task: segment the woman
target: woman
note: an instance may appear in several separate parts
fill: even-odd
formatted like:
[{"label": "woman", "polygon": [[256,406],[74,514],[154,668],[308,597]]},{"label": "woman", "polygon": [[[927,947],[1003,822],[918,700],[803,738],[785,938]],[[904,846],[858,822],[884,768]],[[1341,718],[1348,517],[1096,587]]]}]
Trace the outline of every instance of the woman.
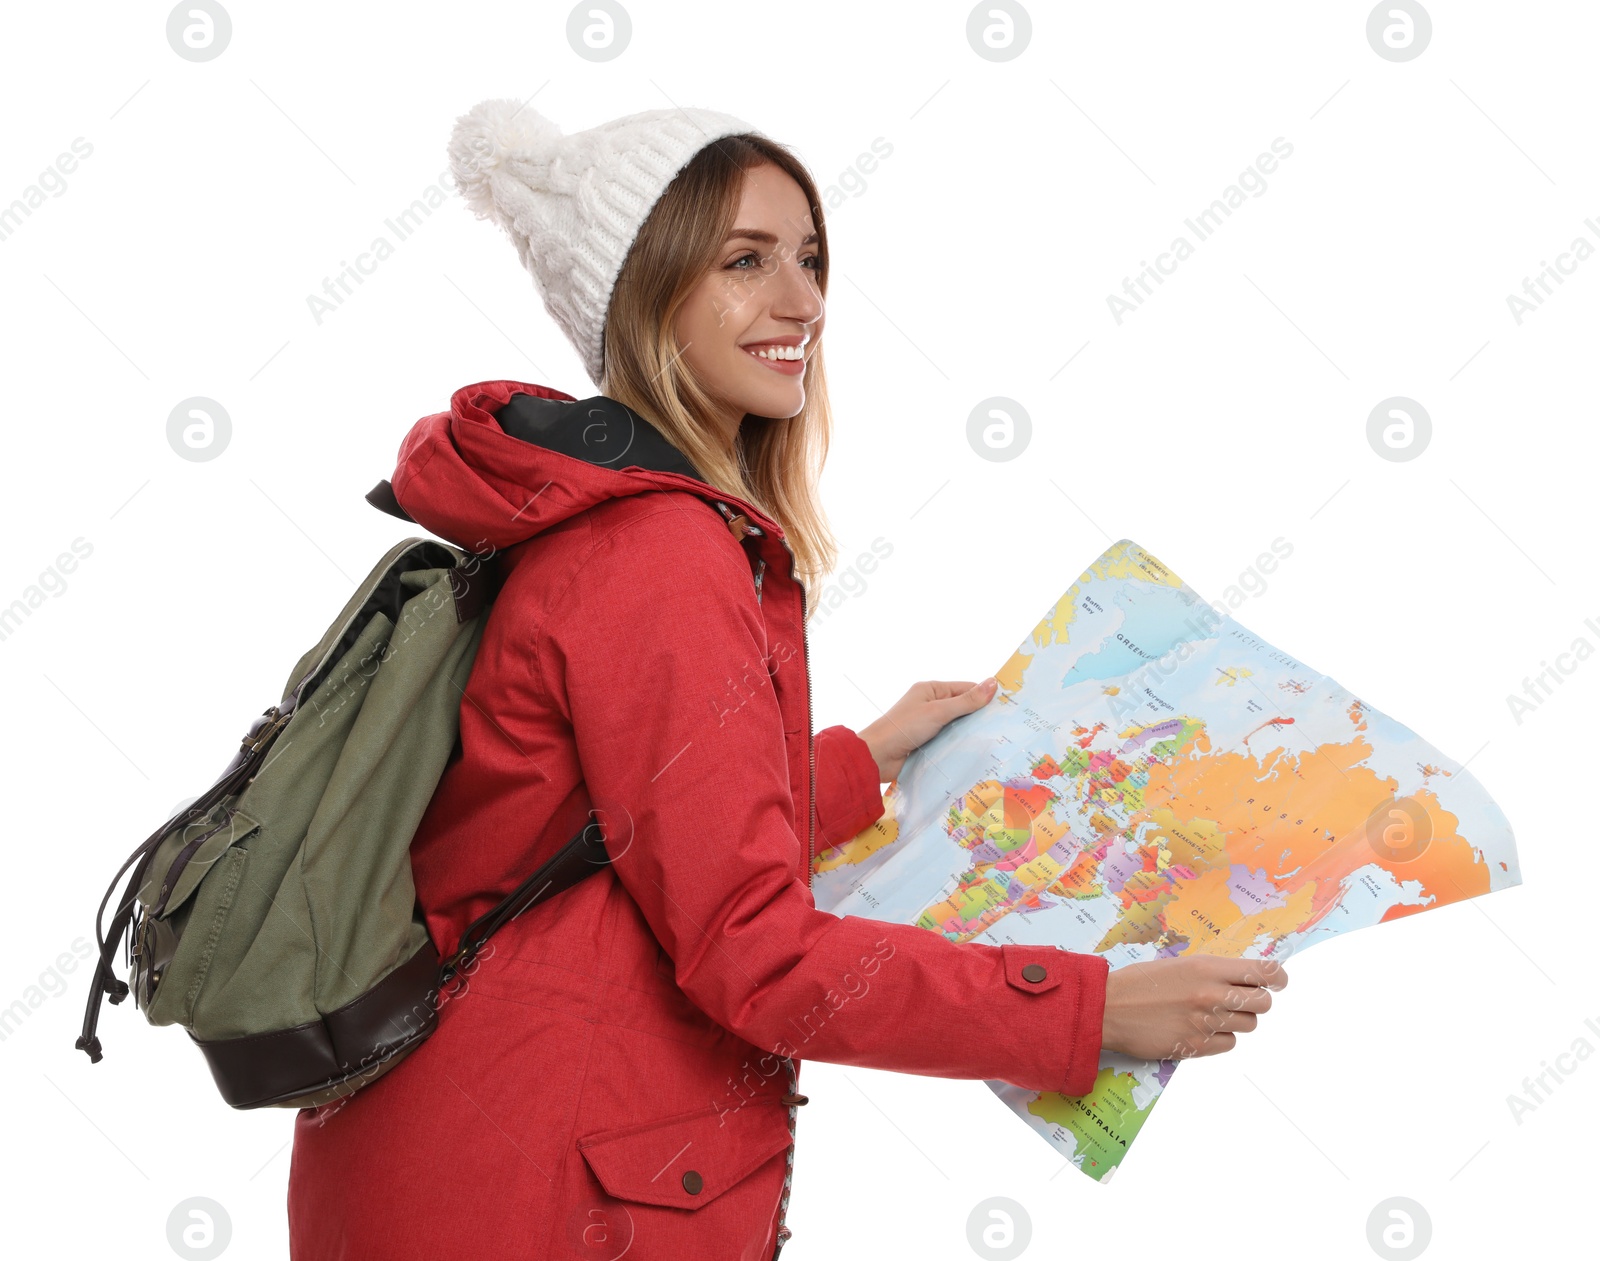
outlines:
[{"label": "woman", "polygon": [[[501,587],[461,705],[461,742],[411,847],[419,899],[441,952],[590,818],[602,823],[610,865],[501,929],[462,988],[443,1000],[437,1032],[396,1069],[339,1104],[298,1114],[288,1200],[295,1258],[774,1258],[783,1244],[802,1058],[1085,1095],[1093,1086],[1102,1045],[1147,1055],[1222,1051],[1266,1006],[1226,1012],[1203,1038],[1187,1020],[1224,990],[1160,971],[1109,1004],[1106,961],[1045,946],[956,944],[924,930],[817,911],[808,888],[812,856],[869,826],[909,751],[992,697],[995,683],[921,683],[861,732],[833,725],[812,736],[805,627],[806,585],[830,568],[834,552],[815,493],[829,425],[820,349],[827,278],[826,235],[814,182],[788,152],[726,114],[674,110],[635,115],[569,138],[516,102],[487,101],[458,122],[450,149],[456,177],[472,207],[505,227],[603,393],[584,401],[539,385],[493,380],[457,390],[448,411],[419,420],[402,445],[392,484],[405,511],[438,535],[497,558]],[[960,1013],[980,1003],[988,1014],[981,1031]]]}]

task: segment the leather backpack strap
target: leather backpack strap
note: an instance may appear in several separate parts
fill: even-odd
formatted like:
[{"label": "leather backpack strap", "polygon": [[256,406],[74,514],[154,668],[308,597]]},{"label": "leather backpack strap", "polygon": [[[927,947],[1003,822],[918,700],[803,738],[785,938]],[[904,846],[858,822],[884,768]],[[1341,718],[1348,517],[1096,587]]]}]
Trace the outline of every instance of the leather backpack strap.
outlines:
[{"label": "leather backpack strap", "polygon": [[389,479],[382,479],[364,497],[368,503],[381,510],[404,521],[415,523],[415,519],[410,516],[399,503]]},{"label": "leather backpack strap", "polygon": [[455,951],[440,965],[439,982],[442,986],[465,970],[494,932],[540,902],[579,883],[612,861],[604,845],[600,826],[591,819],[548,860],[497,905],[476,920],[465,930]]}]

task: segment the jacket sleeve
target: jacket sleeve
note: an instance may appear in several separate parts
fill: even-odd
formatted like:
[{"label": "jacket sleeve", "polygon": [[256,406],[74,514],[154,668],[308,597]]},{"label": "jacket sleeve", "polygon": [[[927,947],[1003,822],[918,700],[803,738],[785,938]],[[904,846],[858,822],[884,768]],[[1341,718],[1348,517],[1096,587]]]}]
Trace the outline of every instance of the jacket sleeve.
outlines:
[{"label": "jacket sleeve", "polygon": [[834,725],[816,732],[814,750],[817,812],[816,847],[818,852],[851,839],[878,820],[884,812],[879,769],[866,741],[848,725]]},{"label": "jacket sleeve", "polygon": [[[534,637],[538,676],[571,727],[591,802],[601,820],[614,874],[634,899],[674,966],[676,981],[689,1000],[725,1028],[771,1053],[938,1077],[1004,1080],[1027,1089],[1086,1095],[1097,1077],[1107,961],[1045,945],[954,943],[931,930],[818,911],[807,884],[805,819],[796,828],[780,709],[771,686],[757,688],[737,706],[726,703],[735,679],[765,676],[766,630],[741,547],[699,502],[668,493],[663,507],[596,533],[590,552]],[[860,817],[846,809],[833,817],[844,828]]]}]

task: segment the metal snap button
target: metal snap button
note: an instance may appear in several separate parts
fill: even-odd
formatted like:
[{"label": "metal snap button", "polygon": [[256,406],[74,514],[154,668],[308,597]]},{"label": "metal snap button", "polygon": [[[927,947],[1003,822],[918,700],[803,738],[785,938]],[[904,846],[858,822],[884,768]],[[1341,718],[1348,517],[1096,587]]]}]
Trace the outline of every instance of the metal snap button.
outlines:
[{"label": "metal snap button", "polygon": [[691,1170],[682,1174],[682,1185],[689,1194],[699,1194],[703,1187],[703,1178],[699,1172]]},{"label": "metal snap button", "polygon": [[1031,963],[1021,968],[1021,976],[1027,981],[1036,983],[1045,980],[1047,975],[1046,969],[1038,963]]}]

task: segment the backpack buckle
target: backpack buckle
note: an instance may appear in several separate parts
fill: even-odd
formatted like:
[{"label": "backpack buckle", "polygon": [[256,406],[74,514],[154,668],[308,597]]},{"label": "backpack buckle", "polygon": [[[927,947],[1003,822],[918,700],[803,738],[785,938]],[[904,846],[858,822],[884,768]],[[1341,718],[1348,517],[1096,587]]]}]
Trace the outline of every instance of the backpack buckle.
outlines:
[{"label": "backpack buckle", "polygon": [[477,946],[464,942],[441,964],[438,976],[438,980],[441,987],[447,986],[460,975],[465,968],[473,962],[477,953]]},{"label": "backpack buckle", "polygon": [[255,753],[267,744],[287,722],[292,713],[292,709],[286,711],[275,705],[270,707],[252,722],[251,726],[241,741],[240,751],[246,753]]},{"label": "backpack buckle", "polygon": [[458,950],[440,965],[439,981],[442,986],[455,979],[463,965],[470,960],[463,957],[463,952]]}]

